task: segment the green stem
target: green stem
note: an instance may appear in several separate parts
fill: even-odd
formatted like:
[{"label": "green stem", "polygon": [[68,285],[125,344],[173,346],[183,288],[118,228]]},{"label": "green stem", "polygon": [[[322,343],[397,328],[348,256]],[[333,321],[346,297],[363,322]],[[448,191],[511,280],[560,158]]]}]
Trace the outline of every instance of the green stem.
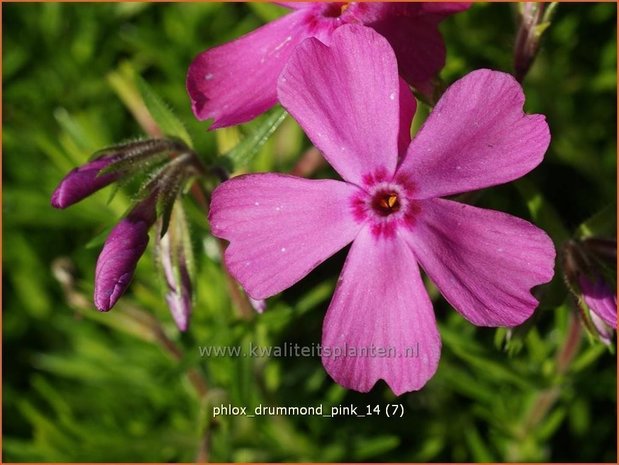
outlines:
[{"label": "green stem", "polygon": [[[533,401],[527,414],[522,421],[520,426],[516,428],[515,441],[513,445],[513,449],[510,453],[510,461],[520,461],[529,459],[521,452],[520,445],[524,443],[526,438],[531,436],[556,403],[560,396],[561,390],[560,384],[556,383],[545,389],[541,390]],[[575,314],[570,313],[566,338],[563,344],[555,356],[555,380],[562,381],[577,353],[582,339],[582,327],[580,322]]]}]

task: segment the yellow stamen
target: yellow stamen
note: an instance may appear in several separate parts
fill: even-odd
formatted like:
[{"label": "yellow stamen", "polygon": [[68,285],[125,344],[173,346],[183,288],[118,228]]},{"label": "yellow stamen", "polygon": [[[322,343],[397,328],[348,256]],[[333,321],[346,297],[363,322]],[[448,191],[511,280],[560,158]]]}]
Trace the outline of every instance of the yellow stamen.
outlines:
[{"label": "yellow stamen", "polygon": [[394,206],[397,202],[398,198],[396,194],[394,193],[390,193],[387,202],[389,208],[393,208]]}]

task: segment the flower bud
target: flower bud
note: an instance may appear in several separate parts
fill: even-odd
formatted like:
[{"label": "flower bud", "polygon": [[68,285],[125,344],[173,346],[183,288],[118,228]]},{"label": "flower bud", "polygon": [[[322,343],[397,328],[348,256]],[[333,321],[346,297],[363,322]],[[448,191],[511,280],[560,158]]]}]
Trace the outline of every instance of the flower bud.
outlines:
[{"label": "flower bud", "polygon": [[149,240],[148,231],[156,219],[155,204],[157,195],[153,194],[141,202],[123,219],[113,228],[106,241],[97,261],[95,276],[95,282],[94,301],[97,308],[101,311],[109,311],[125,291],[133,276],[139,258],[143,255]]},{"label": "flower bud", "polygon": [[192,294],[191,283],[188,272],[186,267],[180,267],[181,279],[180,287],[172,289],[170,289],[165,298],[173,318],[177,326],[180,331],[185,331],[188,329],[192,308]]},{"label": "flower bud", "polygon": [[542,35],[549,25],[552,17],[556,8],[556,4],[549,4],[541,2],[524,2],[519,5],[521,20],[519,30],[517,34],[514,53],[514,74],[517,80],[521,83],[529,70],[538,52]]},{"label": "flower bud", "polygon": [[167,159],[172,152],[183,152],[188,149],[185,144],[175,139],[147,139],[113,146],[102,150],[97,158],[71,171],[60,183],[52,195],[51,204],[56,208],[65,208],[79,201],[120,178],[146,172],[157,162]]},{"label": "flower bud", "polygon": [[53,193],[51,201],[51,205],[56,208],[63,209],[81,200],[117,180],[120,173],[108,173],[99,175],[100,171],[104,169],[115,161],[116,157],[103,157],[94,160],[74,169],[65,176]]},{"label": "flower bud", "polygon": [[184,251],[185,245],[183,238],[179,236],[179,228],[175,228],[159,239],[157,250],[159,257],[166,283],[167,291],[165,298],[173,318],[179,330],[184,332],[188,329],[192,308],[192,288],[186,255]]},{"label": "flower bud", "polygon": [[567,285],[575,296],[584,326],[594,335],[607,345],[611,343],[613,333],[617,326],[617,299],[615,290],[614,281],[606,271],[608,265],[614,263],[616,256],[616,241],[599,238],[587,238],[580,240],[570,240],[563,246],[563,268]]},{"label": "flower bud", "polygon": [[610,286],[600,276],[593,280],[584,275],[579,278],[580,289],[582,293],[582,297],[590,312],[589,316],[601,341],[608,345],[611,343],[613,332],[617,327],[617,299],[616,294]]}]

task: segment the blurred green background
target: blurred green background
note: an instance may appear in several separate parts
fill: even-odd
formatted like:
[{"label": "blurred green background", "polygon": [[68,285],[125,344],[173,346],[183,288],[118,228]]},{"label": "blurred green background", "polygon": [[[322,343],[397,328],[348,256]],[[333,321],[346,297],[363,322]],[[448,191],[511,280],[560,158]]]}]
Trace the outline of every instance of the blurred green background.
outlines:
[{"label": "blurred green background", "polygon": [[[106,190],[67,210],[57,211],[48,206],[51,193],[64,174],[104,146],[144,135],[119,96],[133,72],[142,76],[184,122],[204,160],[215,160],[221,148],[261,124],[265,117],[240,129],[210,133],[192,117],[184,87],[186,68],[201,50],[234,38],[285,12],[282,8],[264,4],[3,4],[3,461],[14,461],[394,461],[616,461],[616,360],[614,351],[584,335],[566,343],[578,328],[573,304],[560,275],[544,291],[543,302],[533,321],[507,338],[506,330],[473,327],[433,293],[444,348],[438,372],[422,391],[397,398],[405,406],[404,418],[226,417],[212,420],[212,407],[221,403],[251,407],[258,405],[382,405],[396,400],[382,381],[367,396],[346,390],[331,382],[318,358],[200,358],[197,345],[319,343],[322,320],[346,253],[338,254],[293,288],[269,300],[267,313],[246,320],[229,299],[216,248],[201,210],[186,201],[197,259],[196,303],[190,332],[180,335],[166,307],[151,252],[142,259],[130,291],[109,314],[98,314],[90,302],[94,267],[99,248],[85,245],[112,226],[129,205],[131,190],[121,192],[109,204]],[[558,246],[584,222],[601,211],[601,234],[615,236],[616,160],[616,4],[561,4],[525,84],[528,112],[546,113],[554,139],[543,164],[521,182],[486,190],[476,204],[517,214],[547,229]],[[442,24],[449,56],[442,77],[447,83],[480,66],[511,71],[517,7],[507,4],[480,4]],[[289,118],[244,170],[289,171],[309,144],[294,122]],[[335,176],[326,167],[315,176]]]}]

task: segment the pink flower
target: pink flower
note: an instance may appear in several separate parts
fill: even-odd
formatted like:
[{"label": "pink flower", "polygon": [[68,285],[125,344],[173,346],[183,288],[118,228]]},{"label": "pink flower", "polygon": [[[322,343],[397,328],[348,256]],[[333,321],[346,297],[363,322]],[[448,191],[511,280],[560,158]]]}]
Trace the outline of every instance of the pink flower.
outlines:
[{"label": "pink flower", "polygon": [[[367,27],[352,25],[339,28],[332,36],[330,48],[314,38],[301,43],[279,79],[278,97],[344,181],[303,179],[277,174],[243,175],[221,184],[213,193],[210,216],[213,234],[230,242],[224,257],[229,270],[255,300],[275,295],[299,281],[326,258],[353,242],[323,325],[323,364],[336,383],[365,393],[381,378],[398,394],[422,388],[437,370],[441,346],[432,305],[422,282],[419,263],[451,304],[471,323],[483,326],[515,326],[527,319],[538,305],[529,289],[552,279],[555,253],[551,239],[541,230],[520,218],[439,198],[503,183],[522,177],[540,163],[551,139],[544,116],[523,114],[524,95],[519,84],[510,75],[489,70],[474,71],[449,87],[409,147],[404,146],[415,105],[411,94],[399,81],[395,54],[386,39]],[[352,356],[351,348],[358,354],[383,352],[392,356]]]},{"label": "pink flower", "polygon": [[342,25],[352,23],[368,25],[388,39],[397,56],[401,75],[408,83],[427,92],[431,78],[445,65],[445,47],[437,25],[449,15],[468,8],[470,3],[357,3],[289,2],[283,4],[294,11],[234,41],[208,50],[200,54],[190,66],[187,78],[187,87],[195,116],[201,120],[214,119],[211,129],[234,125],[251,120],[274,105],[277,100],[276,86],[277,78],[297,44],[309,37],[314,37],[326,44],[330,43],[333,32]]}]

